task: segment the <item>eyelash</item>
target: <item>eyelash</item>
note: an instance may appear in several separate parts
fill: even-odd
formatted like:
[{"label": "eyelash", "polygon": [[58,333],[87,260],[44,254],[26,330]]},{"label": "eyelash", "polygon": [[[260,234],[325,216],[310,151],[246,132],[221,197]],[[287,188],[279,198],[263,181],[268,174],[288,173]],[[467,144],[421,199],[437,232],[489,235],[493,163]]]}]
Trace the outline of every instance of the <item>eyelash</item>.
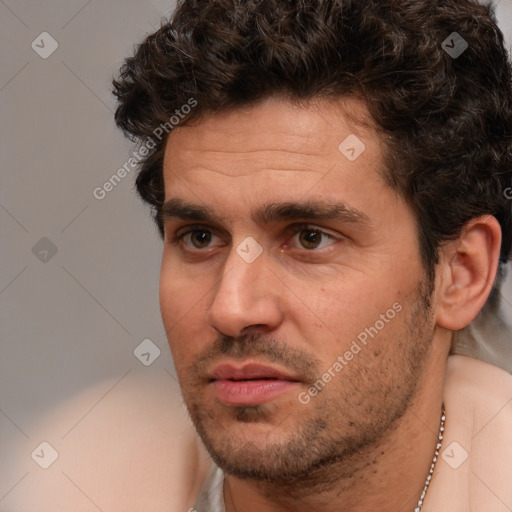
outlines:
[{"label": "eyelash", "polygon": [[[339,240],[341,236],[336,236],[331,233],[316,226],[309,224],[297,224],[299,225],[294,225],[289,228],[289,231],[293,238],[298,234],[304,231],[308,231],[318,233],[324,237],[333,240]],[[315,251],[319,251],[322,249],[310,249],[302,248],[302,250],[309,252]]]},{"label": "eyelash", "polygon": [[176,245],[181,243],[182,239],[186,236],[192,233],[199,231],[205,231],[210,233],[215,234],[213,230],[209,226],[195,225],[187,227],[185,231],[179,230],[174,234],[170,242],[171,243]]},{"label": "eyelash", "polygon": [[[319,233],[324,237],[326,237],[332,240],[341,240],[342,236],[340,235],[336,236],[333,234],[312,224],[306,224],[298,224],[291,226],[287,229],[287,234],[292,238],[303,231],[307,231]],[[182,233],[179,229],[173,236],[170,242],[175,245],[179,245],[186,236],[198,231],[205,231],[217,236],[213,230],[209,226],[196,225],[187,227]],[[315,251],[317,252],[322,249],[309,249],[304,248],[299,249],[310,253]],[[188,249],[191,251],[205,251],[211,247],[208,247],[204,249]]]}]

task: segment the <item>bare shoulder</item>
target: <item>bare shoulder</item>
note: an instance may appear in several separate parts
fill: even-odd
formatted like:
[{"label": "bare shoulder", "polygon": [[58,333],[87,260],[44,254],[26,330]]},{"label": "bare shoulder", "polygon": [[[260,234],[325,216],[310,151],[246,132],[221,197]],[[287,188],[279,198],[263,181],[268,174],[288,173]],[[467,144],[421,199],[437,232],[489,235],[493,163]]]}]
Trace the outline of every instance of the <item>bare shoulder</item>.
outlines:
[{"label": "bare shoulder", "polygon": [[[445,391],[445,402],[448,412],[452,410],[451,414],[458,428],[466,430],[466,434],[471,434],[471,444],[475,450],[484,449],[492,452],[502,443],[512,444],[512,375],[502,369],[495,366],[467,356],[451,356],[448,361]],[[510,462],[512,469],[512,456]],[[475,458],[474,463],[479,461]]]},{"label": "bare shoulder", "polygon": [[512,505],[512,487],[509,482],[512,471],[512,375],[501,369],[490,364],[465,356],[450,356],[448,362],[444,396],[446,409],[446,428],[441,455],[440,465],[436,468],[437,476],[437,510],[445,510],[444,506],[450,505],[446,510],[456,511],[471,510],[485,510],[489,512],[509,510]]},{"label": "bare shoulder", "polygon": [[[122,377],[102,382],[71,397],[49,412],[32,426],[28,440],[14,448],[9,461],[15,473],[28,474],[20,485],[10,493],[2,503],[10,511],[38,510],[42,512],[53,510],[73,510],[78,512],[91,510],[92,503],[102,510],[182,512],[193,506],[194,498],[208,469],[207,459],[186,411],[178,385],[162,368],[161,371],[143,372],[133,371]],[[31,453],[42,442],[48,443],[58,456],[45,470],[36,463],[49,455],[48,448],[38,460],[30,457]]]},{"label": "bare shoulder", "polygon": [[505,416],[512,414],[512,402],[512,375],[506,371],[491,364],[467,356],[456,355],[448,357],[445,391],[446,400],[453,401],[454,408],[458,405],[471,412],[476,423],[482,420],[489,419],[488,415],[499,414],[502,410]]},{"label": "bare shoulder", "polygon": [[466,396],[477,404],[481,402],[483,398],[485,403],[489,400],[493,401],[505,398],[512,399],[512,375],[506,371],[491,364],[467,356],[453,355],[448,358],[447,371],[447,386],[450,392],[459,393]]}]

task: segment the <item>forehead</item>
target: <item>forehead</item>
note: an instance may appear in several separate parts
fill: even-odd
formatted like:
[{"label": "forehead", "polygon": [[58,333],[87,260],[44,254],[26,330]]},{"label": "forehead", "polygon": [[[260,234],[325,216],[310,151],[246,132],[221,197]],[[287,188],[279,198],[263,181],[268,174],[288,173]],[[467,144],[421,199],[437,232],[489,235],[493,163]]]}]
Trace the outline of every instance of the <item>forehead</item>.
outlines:
[{"label": "forehead", "polygon": [[[207,159],[213,165],[229,160],[234,162],[251,160],[255,167],[268,164],[270,158],[277,169],[282,162],[287,166],[306,164],[314,158],[317,164],[319,157],[334,163],[340,158],[355,155],[341,152],[339,145],[350,136],[356,136],[360,141],[364,141],[366,155],[357,165],[364,165],[370,158],[380,160],[381,154],[380,141],[372,127],[367,109],[362,101],[353,99],[345,100],[312,101],[305,104],[299,104],[278,98],[270,98],[254,106],[240,108],[201,117],[189,125],[177,128],[168,136],[164,166],[174,170],[183,165],[191,168],[197,161]],[[358,153],[363,146],[355,147]]]},{"label": "forehead", "polygon": [[379,205],[385,183],[381,175],[384,148],[381,140],[371,125],[368,112],[363,102],[356,100],[318,101],[299,105],[279,98],[271,98],[257,105],[214,114],[200,118],[189,125],[177,128],[169,135],[164,160],[165,201],[178,198],[192,204],[207,206],[211,210],[218,210],[224,218],[233,217],[246,206],[251,206],[253,210],[265,203],[302,202],[345,203],[353,208],[363,212],[370,196],[375,210]]}]

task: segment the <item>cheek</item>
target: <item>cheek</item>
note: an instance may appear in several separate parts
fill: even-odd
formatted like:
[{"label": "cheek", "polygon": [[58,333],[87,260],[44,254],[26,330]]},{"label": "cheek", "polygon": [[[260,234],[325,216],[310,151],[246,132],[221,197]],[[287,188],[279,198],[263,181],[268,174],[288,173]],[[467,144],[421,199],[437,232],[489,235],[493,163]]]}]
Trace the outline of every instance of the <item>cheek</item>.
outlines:
[{"label": "cheek", "polygon": [[179,264],[165,249],[161,266],[159,285],[159,291],[160,307],[162,316],[166,329],[171,327],[189,314],[194,314],[194,305],[198,303],[204,293],[201,288],[201,281],[183,272]]},{"label": "cheek", "polygon": [[404,307],[400,300],[406,293],[391,279],[383,279],[383,275],[358,274],[340,279],[335,283],[325,284],[313,291],[311,288],[295,295],[302,297],[302,307],[289,307],[288,316],[293,319],[300,336],[308,345],[307,349],[314,350],[316,356],[329,366],[340,355],[351,349],[352,343],[358,341],[362,348],[367,340],[375,348],[401,326],[403,313],[396,312]]},{"label": "cheek", "polygon": [[179,276],[176,272],[171,272],[162,264],[159,289],[160,309],[164,326],[175,365],[182,366],[192,359],[194,354],[201,350],[201,340],[205,340],[206,312],[206,304],[209,297],[208,288],[203,289],[197,279],[191,280]]}]

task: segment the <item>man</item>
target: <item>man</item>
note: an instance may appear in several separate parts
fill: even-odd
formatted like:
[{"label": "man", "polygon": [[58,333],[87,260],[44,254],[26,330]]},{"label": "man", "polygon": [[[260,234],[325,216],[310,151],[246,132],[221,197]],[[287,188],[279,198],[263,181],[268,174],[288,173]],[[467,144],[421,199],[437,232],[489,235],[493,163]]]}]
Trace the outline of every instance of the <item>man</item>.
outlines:
[{"label": "man", "polygon": [[505,371],[464,356],[449,356],[454,336],[474,320],[492,292],[499,294],[498,266],[509,258],[511,243],[511,204],[506,192],[511,185],[512,94],[510,64],[491,10],[471,0],[332,0],[278,1],[191,0],[180,2],[172,20],[148,38],[125,63],[115,84],[118,126],[140,142],[141,171],[136,182],[141,195],[152,207],[164,241],[160,293],[161,311],[186,406],[195,427],[212,460],[206,478],[202,468],[175,501],[203,512],[352,511],[499,511],[511,509],[512,379]]}]

